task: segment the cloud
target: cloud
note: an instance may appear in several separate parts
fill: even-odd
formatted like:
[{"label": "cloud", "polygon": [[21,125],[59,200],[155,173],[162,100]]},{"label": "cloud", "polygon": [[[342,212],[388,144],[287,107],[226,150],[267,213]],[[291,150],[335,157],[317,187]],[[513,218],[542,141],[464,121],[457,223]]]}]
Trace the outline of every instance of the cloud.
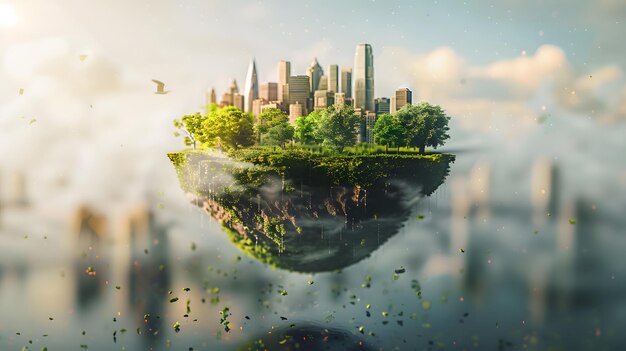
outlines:
[{"label": "cloud", "polygon": [[[115,92],[122,87],[121,76],[121,71],[119,67],[101,55],[93,52],[88,53],[71,50],[67,42],[60,38],[46,38],[41,40],[13,46],[7,50],[4,60],[4,70],[11,78],[21,81],[29,81],[34,77],[51,79],[57,81],[63,81],[65,89],[70,89],[73,95],[88,96],[96,94]],[[82,54],[87,54],[86,59],[80,60]]]},{"label": "cloud", "polygon": [[[378,74],[388,80],[403,82],[414,90],[414,101],[427,101],[441,105],[453,116],[460,117],[460,124],[468,128],[500,133],[509,137],[537,124],[539,117],[545,114],[559,114],[590,117],[607,120],[608,115],[614,116],[620,100],[619,94],[625,86],[620,67],[613,65],[605,65],[588,72],[577,72],[572,66],[561,48],[551,45],[542,45],[533,53],[523,52],[520,56],[496,61],[482,65],[471,65],[450,47],[441,47],[425,54],[415,54],[403,48],[388,47],[383,50],[379,62],[386,71]],[[394,91],[397,87],[393,86],[388,91]]]},{"label": "cloud", "polygon": [[[99,208],[110,208],[133,201],[143,201],[147,195],[153,194],[175,180],[170,173],[161,168],[170,166],[164,153],[176,149],[181,142],[173,138],[171,123],[173,118],[187,112],[184,100],[155,95],[149,78],[138,77],[141,81],[126,79],[123,68],[99,53],[91,53],[85,62],[81,62],[77,54],[61,39],[50,38],[8,48],[3,58],[4,73],[0,73],[0,80],[8,86],[9,97],[0,104],[0,167],[4,174],[17,171],[26,173],[31,194],[35,203],[42,203],[53,209],[70,209],[75,205],[85,202],[94,204]],[[24,95],[17,94],[20,87],[24,88]]]}]

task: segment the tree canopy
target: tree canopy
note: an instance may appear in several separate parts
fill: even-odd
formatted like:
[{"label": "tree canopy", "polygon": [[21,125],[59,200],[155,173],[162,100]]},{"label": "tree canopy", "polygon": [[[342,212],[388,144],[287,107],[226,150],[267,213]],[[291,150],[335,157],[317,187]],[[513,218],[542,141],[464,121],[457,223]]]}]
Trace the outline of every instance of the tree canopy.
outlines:
[{"label": "tree canopy", "polygon": [[316,136],[316,131],[319,120],[321,116],[319,112],[315,111],[308,114],[310,115],[298,117],[295,122],[295,139],[299,144],[309,145],[320,144],[321,140]]},{"label": "tree canopy", "polygon": [[284,148],[287,142],[293,139],[294,133],[294,127],[289,124],[289,119],[287,114],[281,110],[276,108],[270,108],[263,111],[258,117],[257,123],[254,127],[257,135],[257,140],[261,145],[276,146],[280,146]]},{"label": "tree canopy", "polygon": [[242,112],[241,110],[231,106],[209,112],[206,119],[203,123],[204,138],[208,146],[212,146],[221,147],[227,149],[235,149],[254,145],[253,118],[251,114]]},{"label": "tree canopy", "polygon": [[[174,122],[176,136],[184,135],[185,145],[195,147],[218,147],[226,149],[235,149],[255,145],[280,146],[284,148],[289,141],[294,140],[303,145],[324,145],[340,151],[356,144],[361,119],[350,106],[337,107],[331,106],[321,111],[315,111],[306,116],[297,117],[294,125],[290,124],[288,115],[280,109],[276,108],[265,109],[258,117],[255,124],[253,115],[231,106],[222,108],[212,104],[204,116],[199,113],[184,116]],[[448,125],[450,118],[440,106],[423,102],[416,105],[407,105],[395,113],[379,115],[373,128],[374,140],[376,144],[392,147],[408,146],[418,148],[420,153],[424,153],[427,146],[435,148],[443,145],[450,138]]]},{"label": "tree canopy", "polygon": [[355,145],[358,132],[358,127],[360,123],[360,118],[355,112],[353,108],[348,106],[339,107],[331,106],[326,109],[321,111],[315,134],[317,138],[321,139],[323,145],[331,147],[341,152],[345,147]]},{"label": "tree canopy", "polygon": [[198,143],[202,141],[203,137],[203,130],[202,123],[206,120],[206,116],[204,116],[199,113],[196,113],[192,115],[185,115],[179,121],[178,119],[173,121],[174,127],[178,130],[173,134],[177,137],[184,133],[184,144],[187,146],[191,146],[195,149]]},{"label": "tree canopy", "polygon": [[399,147],[404,144],[405,136],[405,131],[397,116],[390,114],[382,114],[377,120],[374,127],[374,139],[376,144],[382,145],[386,145],[386,151],[389,146],[394,147]]},{"label": "tree canopy", "polygon": [[406,105],[395,114],[404,131],[404,139],[403,141],[405,145],[419,148],[420,153],[424,153],[427,146],[435,148],[444,144],[446,140],[450,137],[447,132],[449,131],[448,123],[450,118],[440,106],[434,105],[424,102],[414,105]]}]

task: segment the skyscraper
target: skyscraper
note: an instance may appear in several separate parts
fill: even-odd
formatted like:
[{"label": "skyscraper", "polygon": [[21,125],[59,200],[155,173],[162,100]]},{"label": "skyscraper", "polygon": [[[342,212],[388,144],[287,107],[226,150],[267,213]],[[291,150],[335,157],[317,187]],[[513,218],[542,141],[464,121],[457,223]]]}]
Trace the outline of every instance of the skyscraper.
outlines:
[{"label": "skyscraper", "polygon": [[281,60],[278,65],[278,97],[279,101],[283,101],[288,102],[288,96],[287,94],[288,90],[286,86],[288,84],[289,78],[291,75],[291,65],[289,61]]},{"label": "skyscraper", "polygon": [[316,91],[320,90],[321,91],[326,91],[328,87],[328,78],[326,75],[322,75],[320,78],[318,85],[318,87]]},{"label": "skyscraper", "polygon": [[374,111],[374,76],[373,53],[371,45],[367,44],[359,44],[355,50],[354,73],[353,91],[354,95],[354,107],[364,109],[368,111]]},{"label": "skyscraper", "polygon": [[377,116],[381,114],[388,113],[390,113],[390,99],[385,97],[380,97],[382,98],[376,98],[375,101],[375,113]]},{"label": "skyscraper", "polygon": [[213,87],[210,92],[207,92],[206,97],[206,101],[205,103],[206,105],[215,104],[217,103],[217,99],[215,90]]},{"label": "skyscraper", "polygon": [[314,95],[314,110],[317,111],[323,110],[330,106],[334,105],[334,99],[335,93],[330,91],[324,90],[317,90]]},{"label": "skyscraper", "polygon": [[352,69],[350,68],[345,68],[341,70],[341,92],[344,93],[345,98],[352,98]]},{"label": "skyscraper", "polygon": [[399,110],[406,105],[412,104],[412,91],[407,88],[403,88],[396,90],[395,95],[391,101],[391,107],[390,112],[395,112]]},{"label": "skyscraper", "polygon": [[266,83],[261,84],[260,89],[260,97],[268,102],[273,101],[278,101],[278,83],[270,82]]},{"label": "skyscraper", "polygon": [[338,69],[339,69],[338,65],[334,64],[332,64],[329,66],[327,78],[328,79],[327,88],[328,91],[337,92],[339,92]]},{"label": "skyscraper", "polygon": [[303,115],[307,114],[308,110],[308,102],[310,94],[310,81],[309,76],[304,75],[292,76],[289,79],[288,89],[289,101],[289,105],[299,103],[302,107],[302,113]]},{"label": "skyscraper", "polygon": [[252,108],[252,102],[259,97],[259,89],[256,68],[255,60],[252,59],[249,66],[246,78],[245,85],[244,93],[245,103],[245,112],[251,112]]},{"label": "skyscraper", "polygon": [[316,57],[311,64],[307,69],[306,74],[310,79],[310,92],[311,94],[318,90],[321,77],[325,74],[324,73],[322,68],[318,62]]}]

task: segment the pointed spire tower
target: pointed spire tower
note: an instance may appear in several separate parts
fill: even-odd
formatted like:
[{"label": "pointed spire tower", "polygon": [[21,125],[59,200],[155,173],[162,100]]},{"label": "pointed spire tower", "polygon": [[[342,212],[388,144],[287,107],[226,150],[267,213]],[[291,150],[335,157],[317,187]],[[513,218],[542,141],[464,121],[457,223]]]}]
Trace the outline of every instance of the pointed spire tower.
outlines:
[{"label": "pointed spire tower", "polygon": [[310,82],[310,90],[312,94],[319,89],[319,85],[321,78],[324,74],[323,70],[318,61],[315,57],[307,69],[306,75],[309,76]]},{"label": "pointed spire tower", "polygon": [[252,59],[249,66],[246,78],[245,85],[244,93],[245,103],[245,112],[252,112],[252,102],[259,97],[259,88],[256,67],[255,61],[256,60]]}]

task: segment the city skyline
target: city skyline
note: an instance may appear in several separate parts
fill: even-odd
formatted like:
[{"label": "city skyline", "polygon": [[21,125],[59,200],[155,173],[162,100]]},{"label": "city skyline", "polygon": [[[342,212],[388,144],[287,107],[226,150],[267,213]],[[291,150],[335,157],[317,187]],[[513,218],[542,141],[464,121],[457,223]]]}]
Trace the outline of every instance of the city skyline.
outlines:
[{"label": "city skyline", "polygon": [[[291,61],[284,58],[278,61],[276,76],[276,81],[264,81],[259,84],[255,57],[251,60],[246,74],[245,107],[244,111],[257,115],[268,107],[279,108],[288,113],[292,121],[296,118],[290,111],[290,104],[299,104],[293,112],[298,116],[322,109],[333,105],[337,106],[347,104],[352,106],[366,116],[366,112],[372,112],[376,114],[394,112],[403,106],[412,103],[412,90],[405,86],[398,88],[387,96],[376,96],[374,81],[374,55],[372,45],[365,43],[356,44],[354,59],[354,67],[343,67],[333,63],[328,64],[326,73],[315,56],[303,74],[299,75],[291,70]],[[232,87],[237,84],[234,78],[229,89],[230,96],[226,93],[221,101],[210,100],[221,106],[236,105],[236,93]],[[404,94],[404,99],[395,109],[397,94]],[[353,91],[358,92],[360,102],[352,96]],[[304,88],[304,81],[307,77],[308,91]],[[214,94],[215,88],[213,84],[208,91]],[[356,66],[358,75],[353,79]],[[294,84],[289,85],[290,79],[294,79]],[[378,107],[381,100],[385,107]]]}]

